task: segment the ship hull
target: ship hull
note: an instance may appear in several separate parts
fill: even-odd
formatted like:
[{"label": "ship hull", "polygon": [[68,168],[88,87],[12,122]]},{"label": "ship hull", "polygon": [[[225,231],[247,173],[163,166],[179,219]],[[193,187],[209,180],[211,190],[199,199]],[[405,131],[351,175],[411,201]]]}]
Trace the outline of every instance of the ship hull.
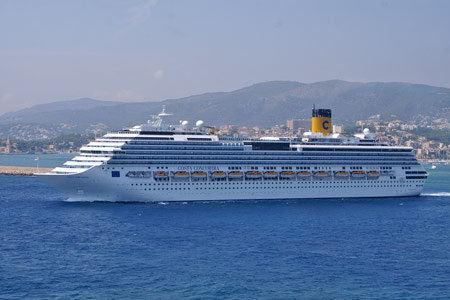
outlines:
[{"label": "ship hull", "polygon": [[[382,176],[375,180],[354,180],[350,178],[346,180],[329,178],[325,179],[315,178],[308,180],[301,179],[275,180],[232,180],[216,181],[212,180],[200,181],[173,181],[169,180],[159,181],[152,178],[145,178],[111,177],[111,171],[97,166],[78,174],[35,174],[63,193],[72,201],[99,201],[122,202],[159,202],[182,201],[271,200],[293,199],[350,198],[373,198],[419,196],[426,180],[391,180]],[[124,175],[128,168],[124,166],[123,168],[117,167]]]}]

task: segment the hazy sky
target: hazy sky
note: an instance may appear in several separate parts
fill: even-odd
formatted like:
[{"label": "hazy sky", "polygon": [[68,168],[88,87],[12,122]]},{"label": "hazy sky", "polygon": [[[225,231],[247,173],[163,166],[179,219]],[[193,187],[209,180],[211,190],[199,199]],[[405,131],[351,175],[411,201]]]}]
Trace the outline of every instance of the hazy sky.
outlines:
[{"label": "hazy sky", "polygon": [[285,80],[312,82],[334,79],[357,81],[401,81],[450,87],[450,1],[414,1],[410,0],[378,1],[258,0],[198,0],[102,0],[48,0],[0,0],[0,114],[36,104],[87,97],[105,100],[136,101],[155,101],[214,91],[229,91],[262,81]]}]

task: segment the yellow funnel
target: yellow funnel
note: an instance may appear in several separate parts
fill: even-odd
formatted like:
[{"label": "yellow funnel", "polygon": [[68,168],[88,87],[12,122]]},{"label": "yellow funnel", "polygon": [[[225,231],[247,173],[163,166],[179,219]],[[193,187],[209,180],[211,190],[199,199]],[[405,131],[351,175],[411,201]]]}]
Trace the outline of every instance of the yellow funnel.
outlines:
[{"label": "yellow funnel", "polygon": [[312,115],[312,132],[315,133],[321,133],[325,136],[331,134],[332,123],[331,122],[331,109],[317,109],[313,108]]}]

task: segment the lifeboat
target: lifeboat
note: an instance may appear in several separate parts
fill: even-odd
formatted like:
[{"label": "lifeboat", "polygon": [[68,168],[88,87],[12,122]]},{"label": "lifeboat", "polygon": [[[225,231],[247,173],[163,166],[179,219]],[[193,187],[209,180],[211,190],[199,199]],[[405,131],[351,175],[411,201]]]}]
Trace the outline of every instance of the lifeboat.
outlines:
[{"label": "lifeboat", "polygon": [[168,172],[164,171],[157,171],[159,172],[155,172],[155,178],[167,178],[168,176]]},{"label": "lifeboat", "polygon": [[283,178],[291,178],[295,177],[296,173],[293,171],[283,171],[280,173],[280,177]]},{"label": "lifeboat", "polygon": [[335,177],[342,178],[347,177],[349,176],[349,172],[347,171],[336,171],[334,174]]},{"label": "lifeboat", "polygon": [[150,178],[151,176],[151,171],[131,171],[127,173],[126,176],[130,178]]},{"label": "lifeboat", "polygon": [[178,172],[173,172],[172,176],[178,178],[187,178],[189,177],[189,173],[185,171],[176,171]]},{"label": "lifeboat", "polygon": [[368,171],[367,174],[368,177],[373,178],[378,177],[380,176],[380,172],[376,171]]},{"label": "lifeboat", "polygon": [[252,179],[256,179],[261,177],[261,172],[259,171],[247,171],[246,174],[246,178]]},{"label": "lifeboat", "polygon": [[216,172],[212,172],[211,175],[212,178],[217,179],[225,178],[227,176],[226,172],[220,171],[214,171]]},{"label": "lifeboat", "polygon": [[352,171],[351,174],[351,176],[357,178],[361,178],[365,177],[365,172],[363,171]]},{"label": "lifeboat", "polygon": [[278,177],[278,173],[274,171],[267,171],[263,173],[265,179],[266,178],[276,178]]},{"label": "lifeboat", "polygon": [[312,174],[308,171],[301,171],[297,173],[297,176],[300,178],[309,178],[311,175]]},{"label": "lifeboat", "polygon": [[243,177],[243,173],[239,171],[232,171],[228,173],[228,177],[231,178],[241,178]]},{"label": "lifeboat", "polygon": [[314,177],[322,178],[330,176],[330,174],[326,171],[317,171],[313,173],[314,175]]},{"label": "lifeboat", "polygon": [[195,171],[191,173],[191,176],[194,178],[205,178],[207,175],[207,173],[203,171]]}]

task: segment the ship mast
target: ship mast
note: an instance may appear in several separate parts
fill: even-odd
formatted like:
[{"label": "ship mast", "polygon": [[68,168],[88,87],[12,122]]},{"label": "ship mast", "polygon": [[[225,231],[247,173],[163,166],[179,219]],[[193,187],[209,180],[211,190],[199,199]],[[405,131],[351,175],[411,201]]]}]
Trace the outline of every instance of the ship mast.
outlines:
[{"label": "ship mast", "polygon": [[166,107],[164,104],[162,110],[158,115],[153,115],[152,118],[152,120],[148,120],[148,125],[158,128],[161,128],[164,124],[164,118],[168,117],[174,115],[166,112]]}]

